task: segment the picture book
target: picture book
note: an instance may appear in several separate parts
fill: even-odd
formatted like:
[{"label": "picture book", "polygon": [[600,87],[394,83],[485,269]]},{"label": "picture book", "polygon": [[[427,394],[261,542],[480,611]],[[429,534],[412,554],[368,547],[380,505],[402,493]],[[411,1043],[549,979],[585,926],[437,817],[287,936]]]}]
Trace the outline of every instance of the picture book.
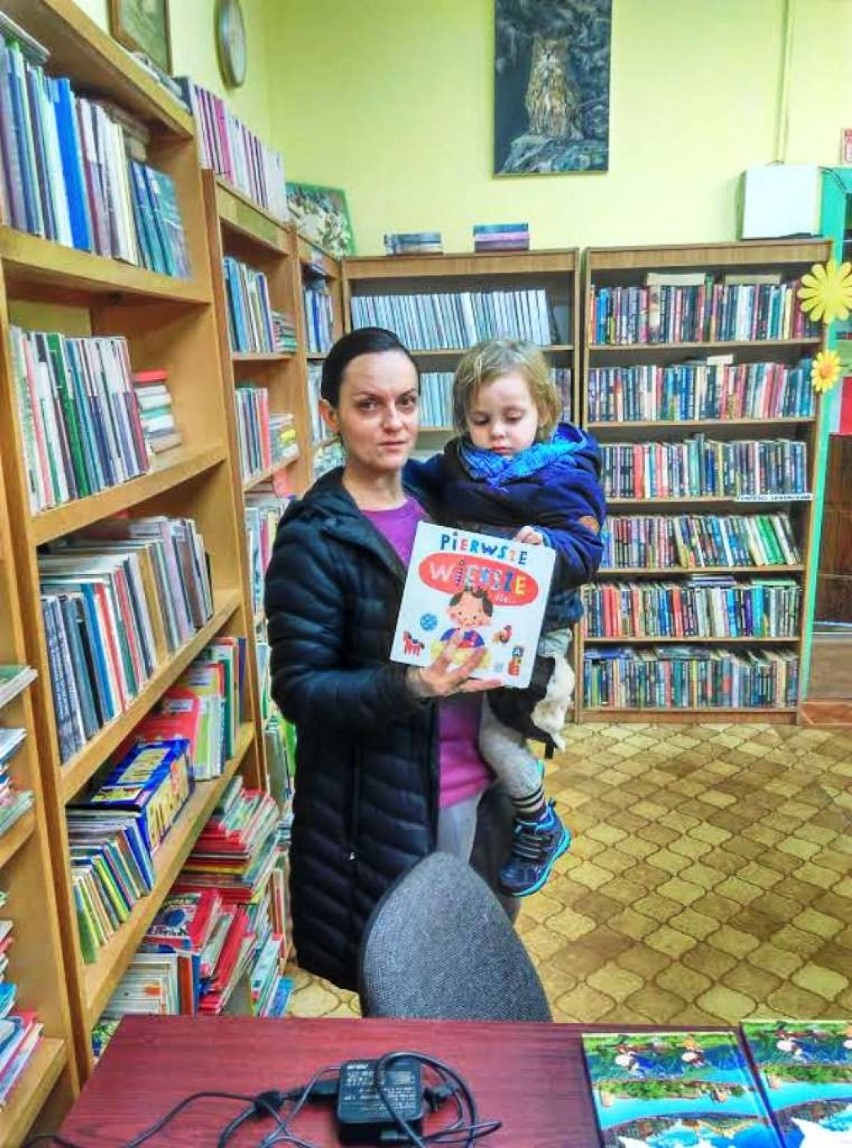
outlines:
[{"label": "picture book", "polygon": [[485,647],[485,655],[472,676],[481,679],[498,679],[502,684],[521,688],[529,685],[555,560],[553,549],[421,522],[417,529],[390,659],[412,665],[429,666],[438,657],[447,642],[460,630],[463,636],[453,660],[459,665],[477,648]]},{"label": "picture book", "polygon": [[592,1088],[595,1111],[604,1148],[777,1148],[780,1144],[758,1087],[734,1031],[691,1031],[673,1031],[582,1034],[582,1044]]},{"label": "picture book", "polygon": [[852,1021],[754,1020],[741,1023],[749,1052],[756,1066],[766,1101],[781,1132],[784,1148],[843,1148],[852,1144]]}]

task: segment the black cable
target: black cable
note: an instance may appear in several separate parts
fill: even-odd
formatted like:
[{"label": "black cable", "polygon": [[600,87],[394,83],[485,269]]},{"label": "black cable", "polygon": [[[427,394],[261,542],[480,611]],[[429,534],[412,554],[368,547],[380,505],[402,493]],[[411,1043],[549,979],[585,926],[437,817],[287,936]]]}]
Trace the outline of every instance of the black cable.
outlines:
[{"label": "black cable", "polygon": [[[392,1119],[414,1148],[426,1148],[434,1144],[464,1144],[466,1148],[473,1148],[474,1142],[497,1131],[503,1124],[499,1121],[480,1121],[473,1093],[463,1077],[443,1061],[419,1052],[397,1051],[386,1054],[377,1061],[374,1072],[375,1086]],[[462,1112],[466,1104],[468,1119],[467,1124],[457,1122],[452,1126],[421,1137],[399,1112],[390,1097],[385,1082],[385,1075],[390,1065],[401,1058],[413,1059],[433,1069],[445,1085],[455,1084]]]},{"label": "black cable", "polygon": [[[289,1144],[295,1148],[316,1148],[316,1146],[302,1139],[290,1130],[289,1124],[298,1114],[314,1093],[319,1097],[330,1098],[336,1095],[337,1081],[323,1082],[321,1078],[331,1073],[339,1074],[341,1065],[332,1065],[319,1069],[301,1091],[292,1108],[283,1118],[278,1118],[279,1128],[266,1136],[261,1142],[259,1148],[270,1148],[277,1144]],[[318,1087],[324,1083],[334,1084],[334,1090],[322,1090]]]},{"label": "black cable", "polygon": [[[120,1148],[138,1148],[161,1130],[189,1105],[200,1099],[217,1099],[238,1100],[251,1106],[252,1112],[256,1112],[258,1105],[267,1109],[277,1120],[278,1115],[271,1103],[264,1099],[267,1094],[262,1094],[258,1097],[221,1091],[206,1090],[193,1093],[181,1099],[168,1112],[152,1125],[138,1134],[131,1140],[124,1143]],[[49,1142],[62,1148],[86,1148],[86,1146],[69,1140],[57,1133],[40,1133],[26,1141],[23,1148],[30,1148],[40,1142]],[[281,1094],[283,1104],[284,1094]]]}]

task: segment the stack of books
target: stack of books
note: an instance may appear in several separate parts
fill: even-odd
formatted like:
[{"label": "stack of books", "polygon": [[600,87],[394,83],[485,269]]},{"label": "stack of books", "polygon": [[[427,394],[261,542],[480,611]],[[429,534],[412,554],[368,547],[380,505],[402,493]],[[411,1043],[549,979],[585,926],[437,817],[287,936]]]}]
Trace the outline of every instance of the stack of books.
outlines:
[{"label": "stack of books", "polygon": [[[22,1010],[17,1004],[17,985],[6,980],[6,974],[9,964],[9,951],[14,941],[12,920],[0,918],[0,1110],[4,1106],[14,1086],[33,1054],[40,1040],[42,1028],[34,1012]],[[5,891],[0,891],[0,911],[6,903],[8,895]]]},{"label": "stack of books", "polygon": [[143,837],[139,819],[132,814],[86,804],[66,807],[73,892],[83,963],[96,963],[100,951],[128,919],[136,903],[154,888],[155,876],[150,851]]},{"label": "stack of books", "polygon": [[265,792],[245,789],[242,777],[237,776],[231,782],[214,814],[201,833],[173,889],[178,893],[198,893],[213,889],[220,895],[228,921],[220,956],[208,980],[203,982],[199,1010],[206,1013],[222,1013],[239,983],[248,976],[250,1012],[267,1016],[278,994],[278,981],[285,957],[282,881],[277,840],[278,808],[273,798]]},{"label": "stack of books", "polygon": [[303,291],[308,352],[314,354],[325,354],[334,342],[334,319],[332,301],[326,280],[322,278],[309,279],[306,275]]},{"label": "stack of books", "polygon": [[149,451],[155,454],[161,453],[181,444],[183,440],[182,435],[176,426],[172,406],[172,398],[167,383],[168,375],[165,370],[144,371],[133,374],[133,383],[138,403],[143,434]]},{"label": "stack of books", "polygon": [[0,665],[0,708],[6,706],[29,684],[37,677],[36,672],[32,667],[13,664]]},{"label": "stack of books", "polygon": [[269,425],[273,465],[288,465],[299,457],[298,439],[293,414],[288,412],[270,414]]},{"label": "stack of books", "polygon": [[474,248],[475,252],[502,251],[529,251],[529,225],[525,223],[508,224],[473,225]]},{"label": "stack of books", "polygon": [[608,518],[603,543],[602,569],[649,568],[699,569],[706,567],[753,567],[795,565],[801,562],[801,553],[796,544],[788,514],[772,515],[680,515],[676,517],[635,516]]},{"label": "stack of books", "polygon": [[245,501],[245,523],[252,576],[252,601],[254,614],[259,614],[263,607],[264,583],[266,571],[269,564],[278,523],[290,500],[289,496],[280,496],[271,485],[257,487],[247,493]]},{"label": "stack of books", "polygon": [[13,325],[10,330],[13,375],[22,430],[24,456],[31,511],[35,512],[90,495],[149,472],[150,462],[132,381],[128,345],[123,337],[69,338],[57,332],[26,331]]},{"label": "stack of books", "polygon": [[20,747],[26,736],[26,730],[21,728],[0,728],[0,837],[8,831],[11,827],[33,805],[33,792],[16,789],[11,780],[8,768],[10,760]]},{"label": "stack of books", "polygon": [[266,387],[245,384],[235,388],[236,417],[238,437],[238,446],[241,477],[244,483],[270,469],[273,462],[270,426],[269,393]]},{"label": "stack of books", "polygon": [[47,52],[31,38],[12,30],[8,24],[0,32],[0,224],[71,246],[175,276],[189,277],[187,246],[172,178],[146,165],[147,128],[108,101],[76,97],[67,78],[48,75],[43,66]]},{"label": "stack of books", "polygon": [[151,518],[103,520],[77,535],[68,536],[50,552],[38,556],[42,589],[41,604],[50,659],[52,689],[62,762],[69,761],[102,726],[128,708],[162,660],[190,638],[213,614],[213,599],[203,541],[192,519]]},{"label": "stack of books", "polygon": [[237,731],[242,717],[242,692],[245,673],[245,639],[222,636],[206,647],[156,705],[136,727],[121,748],[125,750],[135,743],[161,739],[186,738],[194,780],[209,780],[221,775],[227,761],[235,752]]},{"label": "stack of books", "polygon": [[384,245],[387,255],[434,254],[439,254],[443,253],[442,234],[437,231],[426,231],[411,233],[390,233],[384,235]]},{"label": "stack of books", "polygon": [[297,342],[295,322],[292,316],[272,309],[271,316],[273,335],[273,348],[275,352],[282,354],[292,354],[297,350]]},{"label": "stack of books", "polygon": [[228,326],[231,350],[238,353],[275,353],[275,348],[268,282],[266,275],[227,255],[223,261],[223,267],[228,308]]},{"label": "stack of books", "polygon": [[178,77],[177,81],[196,121],[202,165],[215,171],[232,186],[279,220],[286,221],[289,217],[286,193],[284,164],[282,157],[267,146],[236,117],[225,100],[197,84],[189,77]]}]

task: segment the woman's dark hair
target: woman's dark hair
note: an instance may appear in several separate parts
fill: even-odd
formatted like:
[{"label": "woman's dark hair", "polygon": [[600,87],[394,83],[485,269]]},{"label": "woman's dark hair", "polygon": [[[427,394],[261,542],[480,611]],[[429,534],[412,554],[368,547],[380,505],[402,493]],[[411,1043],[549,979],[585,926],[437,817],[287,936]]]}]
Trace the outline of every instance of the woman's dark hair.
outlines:
[{"label": "woman's dark hair", "polygon": [[321,395],[334,409],[338,406],[341,386],[346,368],[355,359],[362,355],[395,351],[401,352],[409,359],[416,371],[419,385],[420,375],[418,366],[411,354],[394,333],[380,327],[365,327],[353,331],[338,339],[328,353],[323,363],[321,383]]}]

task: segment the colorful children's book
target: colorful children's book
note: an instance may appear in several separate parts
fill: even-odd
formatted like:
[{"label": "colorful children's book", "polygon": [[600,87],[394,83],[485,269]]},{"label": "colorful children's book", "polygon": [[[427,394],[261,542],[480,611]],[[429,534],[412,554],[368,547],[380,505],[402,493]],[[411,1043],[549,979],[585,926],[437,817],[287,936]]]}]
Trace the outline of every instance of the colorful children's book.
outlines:
[{"label": "colorful children's book", "polygon": [[483,679],[496,679],[507,686],[522,687],[529,685],[556,555],[550,547],[524,544],[517,541],[422,523],[417,529],[390,659],[412,665],[430,666],[452,636],[461,630],[462,639],[454,659],[458,665],[477,648],[485,647],[485,656],[472,676]]},{"label": "colorful children's book", "polygon": [[852,1021],[754,1020],[741,1023],[749,1052],[757,1068],[766,1101],[780,1130],[785,1148],[846,1148],[852,1144]]},{"label": "colorful children's book", "polygon": [[722,1031],[672,1031],[583,1034],[582,1042],[592,1087],[594,1106],[604,1148],[779,1148],[780,1144],[763,1100],[734,1032]]}]

